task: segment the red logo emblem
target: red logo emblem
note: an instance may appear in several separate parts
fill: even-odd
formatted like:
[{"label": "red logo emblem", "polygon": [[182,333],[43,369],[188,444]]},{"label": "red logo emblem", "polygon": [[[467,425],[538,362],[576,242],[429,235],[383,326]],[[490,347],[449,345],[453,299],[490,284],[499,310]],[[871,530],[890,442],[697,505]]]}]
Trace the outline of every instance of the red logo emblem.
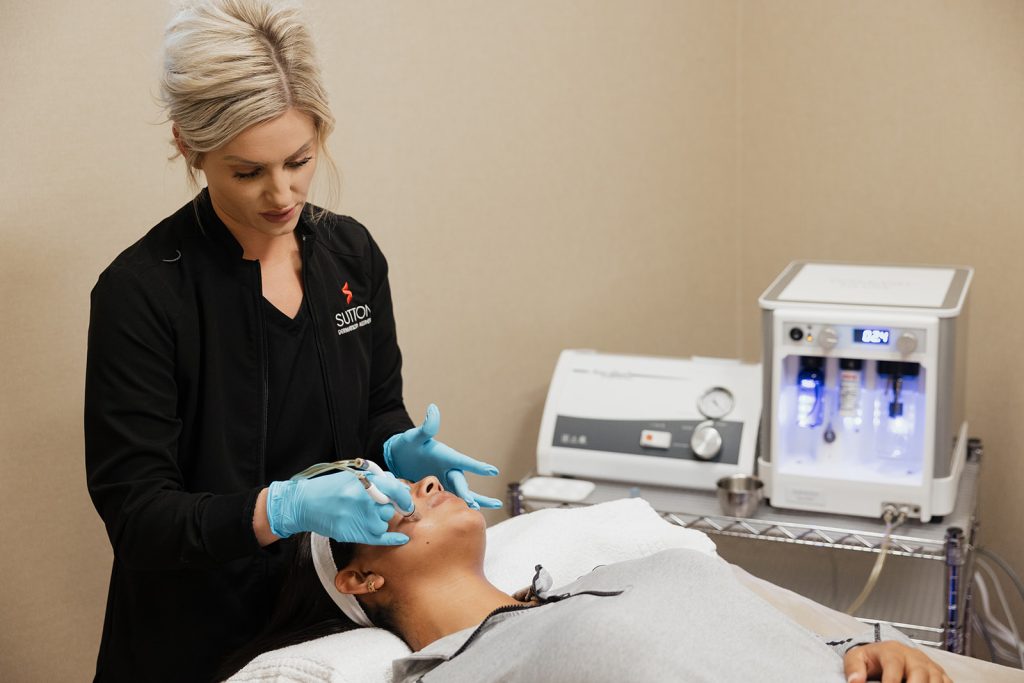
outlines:
[{"label": "red logo emblem", "polygon": [[353,295],[349,288],[348,282],[346,281],[343,286],[341,290],[344,295],[345,293],[346,299],[346,304],[351,304],[353,297]]}]

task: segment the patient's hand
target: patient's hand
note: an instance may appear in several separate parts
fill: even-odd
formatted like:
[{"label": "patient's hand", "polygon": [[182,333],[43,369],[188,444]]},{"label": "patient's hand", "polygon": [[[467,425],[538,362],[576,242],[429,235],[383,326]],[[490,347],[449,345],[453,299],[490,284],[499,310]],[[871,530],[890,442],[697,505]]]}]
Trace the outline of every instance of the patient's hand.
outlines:
[{"label": "patient's hand", "polygon": [[874,678],[881,676],[882,683],[898,683],[905,680],[909,683],[952,683],[951,679],[945,674],[944,670],[919,650],[895,641],[884,641],[857,646],[848,651],[844,657],[844,667],[848,683],[864,683],[869,677]]}]

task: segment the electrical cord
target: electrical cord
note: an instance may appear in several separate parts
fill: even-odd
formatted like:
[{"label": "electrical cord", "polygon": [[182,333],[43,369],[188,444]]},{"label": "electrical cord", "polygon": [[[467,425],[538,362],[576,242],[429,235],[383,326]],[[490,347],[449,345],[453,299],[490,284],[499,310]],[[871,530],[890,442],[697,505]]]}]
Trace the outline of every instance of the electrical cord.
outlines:
[{"label": "electrical cord", "polygon": [[906,520],[907,512],[905,508],[898,508],[893,505],[885,505],[882,517],[886,524],[885,532],[880,549],[880,553],[874,564],[868,579],[861,592],[845,612],[852,616],[863,604],[874,589],[883,567],[890,546],[892,533],[895,528],[899,526]]}]

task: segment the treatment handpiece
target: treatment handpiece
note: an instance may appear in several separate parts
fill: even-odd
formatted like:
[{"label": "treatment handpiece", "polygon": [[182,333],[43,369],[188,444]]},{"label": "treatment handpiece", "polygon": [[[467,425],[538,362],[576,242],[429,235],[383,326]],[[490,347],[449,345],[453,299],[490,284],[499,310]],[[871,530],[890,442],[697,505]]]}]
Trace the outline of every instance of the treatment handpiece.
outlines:
[{"label": "treatment handpiece", "polygon": [[373,500],[380,504],[391,504],[399,515],[407,519],[414,516],[416,512],[415,502],[408,512],[401,509],[399,505],[378,489],[368,477],[367,474],[382,475],[386,474],[381,467],[372,461],[360,458],[323,463],[318,463],[302,471],[291,477],[292,480],[309,479],[330,471],[347,471],[353,473],[360,481],[364,488]]}]

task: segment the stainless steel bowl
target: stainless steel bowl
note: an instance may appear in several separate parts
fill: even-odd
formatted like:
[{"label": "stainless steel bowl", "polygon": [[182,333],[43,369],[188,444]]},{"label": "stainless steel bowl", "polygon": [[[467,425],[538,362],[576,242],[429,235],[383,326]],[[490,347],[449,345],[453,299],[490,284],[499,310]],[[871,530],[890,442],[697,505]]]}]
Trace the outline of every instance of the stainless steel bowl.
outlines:
[{"label": "stainless steel bowl", "polygon": [[749,517],[756,512],[762,500],[764,482],[755,476],[746,474],[734,474],[717,480],[717,496],[724,514],[735,517]]}]

